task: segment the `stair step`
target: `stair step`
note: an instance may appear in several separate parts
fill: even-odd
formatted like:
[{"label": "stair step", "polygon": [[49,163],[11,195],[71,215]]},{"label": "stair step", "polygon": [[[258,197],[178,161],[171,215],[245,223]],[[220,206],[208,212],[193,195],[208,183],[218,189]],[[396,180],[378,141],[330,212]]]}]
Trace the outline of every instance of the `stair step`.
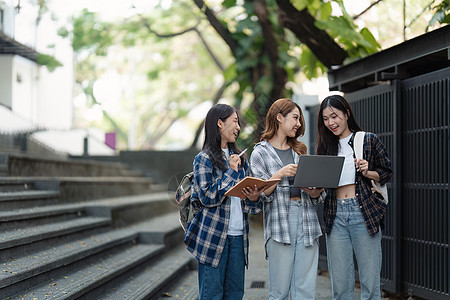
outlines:
[{"label": "stair step", "polygon": [[50,248],[38,251],[22,257],[12,257],[4,259],[5,263],[2,266],[2,272],[0,272],[0,288],[2,288],[34,276],[51,270],[58,267],[69,264],[105,250],[130,241],[136,240],[138,236],[136,232],[126,229],[122,229],[95,235],[81,239],[54,246]]},{"label": "stair step", "polygon": [[162,289],[159,297],[155,297],[158,299],[167,299],[167,297],[171,298],[187,300],[197,300],[199,296],[198,279],[198,272],[193,270],[189,270],[180,276],[169,286]]},{"label": "stair step", "polygon": [[36,218],[46,217],[65,214],[76,213],[80,212],[84,210],[83,206],[79,204],[65,204],[63,205],[51,205],[38,207],[24,208],[17,209],[11,210],[4,210],[0,211],[0,222],[4,222],[26,220]]},{"label": "stair step", "polygon": [[139,240],[144,243],[163,244],[167,246],[171,246],[183,243],[184,237],[184,232],[181,227],[178,221],[179,217],[179,213],[177,211],[173,212],[170,212],[160,216],[151,218],[149,221],[144,221],[129,227],[139,232]]},{"label": "stair step", "polygon": [[43,190],[45,191],[37,190],[29,190],[25,191],[20,191],[0,193],[0,204],[2,208],[6,210],[24,208],[55,204],[59,202],[59,191],[54,191]]},{"label": "stair step", "polygon": [[80,298],[85,300],[94,299],[100,300],[101,299],[131,299],[135,300],[140,299],[151,299],[160,293],[161,288],[162,288],[181,273],[186,271],[192,262],[193,258],[183,245],[163,254],[162,257],[157,259],[157,261],[150,261],[142,265],[137,269],[132,272],[128,272],[104,285],[96,289]]},{"label": "stair step", "polygon": [[6,165],[0,164],[0,176],[7,176],[8,174],[8,167]]},{"label": "stair step", "polygon": [[5,192],[18,191],[22,191],[31,189],[33,186],[33,180],[28,178],[18,178],[4,177],[0,177],[0,191],[1,193]]},{"label": "stair step", "polygon": [[37,199],[44,199],[57,198],[59,195],[59,191],[47,191],[33,190],[29,190],[27,191],[22,191],[8,192],[0,193],[0,200],[1,202],[12,201],[22,200]]},{"label": "stair step", "polygon": [[14,221],[45,217],[69,213],[80,212],[86,210],[89,215],[110,217],[111,215],[122,218],[113,225],[124,226],[137,221],[148,219],[152,217],[166,213],[169,210],[176,210],[175,205],[170,203],[167,193],[152,193],[150,194],[136,195],[111,198],[107,198],[85,202],[69,203],[16,209],[4,210],[0,210],[0,222]]},{"label": "stair step", "polygon": [[171,203],[167,193],[156,192],[154,193],[130,196],[124,196],[106,199],[102,199],[99,201],[89,201],[86,205],[86,210],[89,215],[101,216],[105,216],[105,214],[111,215],[112,219],[112,226],[127,226],[131,224],[141,222],[159,216],[163,215],[169,212],[177,211],[175,204]]},{"label": "stair step", "polygon": [[18,228],[4,232],[0,234],[0,249],[4,249],[37,241],[53,237],[60,236],[87,229],[107,225],[111,222],[109,218],[93,217],[84,217],[55,223],[47,224],[25,228]]},{"label": "stair step", "polygon": [[108,251],[64,267],[58,273],[59,276],[51,277],[51,280],[39,284],[10,298],[11,299],[74,299],[107,282],[161,253],[165,247],[161,245],[152,245],[140,244],[138,245],[125,245]]}]

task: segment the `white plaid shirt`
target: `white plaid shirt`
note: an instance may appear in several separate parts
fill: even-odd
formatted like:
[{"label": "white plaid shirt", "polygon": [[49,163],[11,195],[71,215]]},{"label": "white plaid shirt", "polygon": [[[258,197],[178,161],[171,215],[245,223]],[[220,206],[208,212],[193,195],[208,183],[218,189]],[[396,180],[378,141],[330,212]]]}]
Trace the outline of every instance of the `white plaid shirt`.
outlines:
[{"label": "white plaid shirt", "polygon": [[[288,178],[283,177],[273,192],[268,196],[261,194],[262,201],[264,202],[264,228],[265,244],[271,238],[279,243],[290,244],[289,223],[290,190]],[[266,141],[263,141],[255,145],[250,159],[253,175],[266,180],[270,178],[279,170],[284,166],[276,151],[271,144]],[[322,234],[319,222],[314,204],[318,204],[324,201],[326,193],[322,192],[320,196],[316,199],[311,199],[307,192],[301,191],[301,197],[303,212],[303,224],[304,242],[305,246],[312,246]],[[294,161],[297,164],[299,160],[299,156],[296,152],[292,150]]]}]

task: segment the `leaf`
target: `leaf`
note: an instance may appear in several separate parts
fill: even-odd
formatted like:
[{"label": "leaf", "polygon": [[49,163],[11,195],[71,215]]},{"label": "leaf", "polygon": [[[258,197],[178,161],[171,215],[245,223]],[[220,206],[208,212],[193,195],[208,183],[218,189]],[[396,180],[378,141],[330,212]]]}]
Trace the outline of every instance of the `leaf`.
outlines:
[{"label": "leaf", "polygon": [[236,5],[236,0],[224,0],[222,3],[222,5],[226,8],[230,8]]},{"label": "leaf", "polygon": [[317,11],[319,11],[322,5],[322,2],[319,0],[312,0],[308,6],[308,11],[313,15],[315,15]]},{"label": "leaf", "polygon": [[376,50],[381,48],[381,47],[372,34],[367,28],[363,28],[360,32],[360,33],[364,38],[367,42],[368,42],[373,46],[370,48],[366,48],[367,51],[368,49],[368,53],[373,53],[378,51]]},{"label": "leaf", "polygon": [[302,71],[308,79],[316,78],[319,74],[324,72],[325,68],[321,62],[317,59],[310,49],[305,46],[302,46],[302,54],[300,60],[300,65],[302,69]]},{"label": "leaf", "polygon": [[290,1],[293,6],[298,10],[301,11],[305,9],[309,3],[309,1],[307,0],[292,0]]},{"label": "leaf", "polygon": [[224,70],[223,74],[225,81],[229,81],[236,77],[236,64],[234,63],[229,66],[229,67]]},{"label": "leaf", "polygon": [[369,35],[368,31],[364,31],[365,35],[370,38],[370,40],[366,40],[363,35],[356,31],[350,26],[345,18],[341,17],[334,17],[330,19],[325,21],[315,21],[316,26],[324,30],[328,30],[331,34],[331,36],[338,39],[340,43],[344,44],[346,46],[347,50],[351,50],[353,48],[357,48],[358,45],[363,47],[367,49],[373,49],[373,36]]},{"label": "leaf", "polygon": [[326,2],[328,3],[323,4],[320,9],[319,12],[320,20],[324,20],[328,19],[331,15],[332,11],[332,7],[331,2]]},{"label": "leaf", "polygon": [[37,59],[38,60],[36,60],[38,64],[46,66],[49,71],[51,72],[55,70],[58,67],[62,66],[62,63],[58,61],[55,57],[49,55],[43,54],[38,54]]}]

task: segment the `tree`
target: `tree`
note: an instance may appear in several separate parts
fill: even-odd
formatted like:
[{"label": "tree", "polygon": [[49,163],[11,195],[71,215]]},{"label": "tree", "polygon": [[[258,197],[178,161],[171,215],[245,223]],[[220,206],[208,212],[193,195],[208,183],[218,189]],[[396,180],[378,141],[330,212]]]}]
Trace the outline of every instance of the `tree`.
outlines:
[{"label": "tree", "polygon": [[[135,86],[137,103],[135,119],[141,119],[139,130],[143,138],[138,143],[146,148],[154,147],[177,121],[186,117],[192,107],[206,100],[214,104],[222,98],[234,98],[234,105],[243,111],[243,120],[249,124],[246,131],[241,134],[241,140],[252,143],[259,138],[267,109],[275,99],[293,95],[288,83],[297,81],[300,73],[310,79],[325,73],[328,68],[346,63],[380,50],[380,45],[366,26],[361,26],[360,19],[374,10],[385,9],[388,0],[374,2],[359,14],[354,17],[347,13],[343,0],[324,1],[320,0],[225,0],[221,2],[201,0],[180,0],[172,2],[170,6],[156,5],[152,11],[136,15],[115,25],[109,24],[108,36],[112,41],[104,48],[107,53],[122,53],[129,58],[142,56],[138,59],[133,58],[136,69],[131,68],[135,74],[147,73],[147,78],[139,78],[139,87]],[[132,65],[129,59],[125,59],[115,67],[123,72]],[[441,6],[435,6],[446,14],[447,0],[440,0]],[[139,48],[139,55],[129,55],[126,48]],[[341,9],[340,15],[333,14],[333,7]],[[98,24],[92,23],[92,30],[97,31]],[[200,126],[197,131],[196,141],[201,130]],[[128,125],[122,120],[123,128]],[[426,0],[412,0],[418,3]]]},{"label": "tree", "polygon": [[[230,82],[237,81],[240,87],[236,97],[238,106],[245,92],[253,94],[252,112],[254,113],[254,121],[257,125],[254,132],[254,139],[258,140],[264,126],[265,116],[268,109],[275,100],[282,97],[290,97],[293,92],[286,88],[286,82],[294,80],[294,75],[302,69],[308,78],[312,78],[334,65],[341,65],[346,58],[354,58],[363,56],[377,51],[380,47],[367,28],[358,30],[352,19],[346,12],[342,1],[337,1],[344,13],[342,17],[332,17],[331,2],[324,3],[320,1],[307,1],[257,0],[240,2],[235,0],[223,1],[221,7],[209,8],[203,0],[193,0],[196,5],[205,16],[211,25],[228,46],[236,62],[226,70],[225,78]],[[229,11],[237,11],[230,17]],[[296,56],[291,53],[302,53]],[[240,14],[246,17],[239,18]]]},{"label": "tree", "polygon": [[[115,24],[102,21],[97,14],[85,10],[71,20],[70,30],[62,29],[60,35],[71,39],[76,61],[76,79],[78,94],[85,95],[90,108],[94,107],[101,108],[103,118],[109,123],[106,127],[97,122],[97,126],[105,130],[118,132],[120,147],[125,148],[133,131],[137,132],[136,147],[142,149],[150,149],[163,139],[170,127],[180,119],[185,118],[190,112],[191,108],[216,94],[215,103],[221,97],[225,89],[223,81],[219,82],[214,75],[224,70],[219,58],[211,66],[208,44],[220,42],[213,34],[203,38],[201,31],[205,31],[198,22],[197,17],[183,7],[175,17],[170,16],[170,12],[156,10],[145,18],[139,15]],[[114,112],[107,110],[107,104],[96,98],[95,87],[112,69],[117,74],[128,83],[121,93],[121,110]],[[170,29],[177,29],[176,21],[188,27],[180,33],[164,34]],[[154,31],[151,25],[162,19],[171,20],[166,24],[159,22]],[[93,122],[83,122],[78,118],[78,126],[90,126]],[[185,35],[197,36],[195,40],[186,42]],[[223,51],[215,51],[219,56],[224,57]],[[192,64],[200,67],[193,69]],[[177,37],[183,33],[183,39]],[[134,120],[140,120],[134,125]],[[156,30],[162,31],[160,35]]]}]

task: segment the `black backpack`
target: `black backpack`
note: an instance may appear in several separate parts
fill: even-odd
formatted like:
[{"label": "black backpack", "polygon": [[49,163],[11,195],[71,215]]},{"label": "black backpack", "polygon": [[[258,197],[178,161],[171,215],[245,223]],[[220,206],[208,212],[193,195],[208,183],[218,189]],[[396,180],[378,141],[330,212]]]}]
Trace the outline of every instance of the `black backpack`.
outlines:
[{"label": "black backpack", "polygon": [[179,220],[182,227],[184,231],[186,230],[188,223],[192,220],[199,210],[195,208],[192,204],[190,199],[191,195],[191,182],[193,179],[193,172],[191,172],[185,175],[184,175],[181,181],[176,190],[175,199],[177,203],[179,210]]}]

